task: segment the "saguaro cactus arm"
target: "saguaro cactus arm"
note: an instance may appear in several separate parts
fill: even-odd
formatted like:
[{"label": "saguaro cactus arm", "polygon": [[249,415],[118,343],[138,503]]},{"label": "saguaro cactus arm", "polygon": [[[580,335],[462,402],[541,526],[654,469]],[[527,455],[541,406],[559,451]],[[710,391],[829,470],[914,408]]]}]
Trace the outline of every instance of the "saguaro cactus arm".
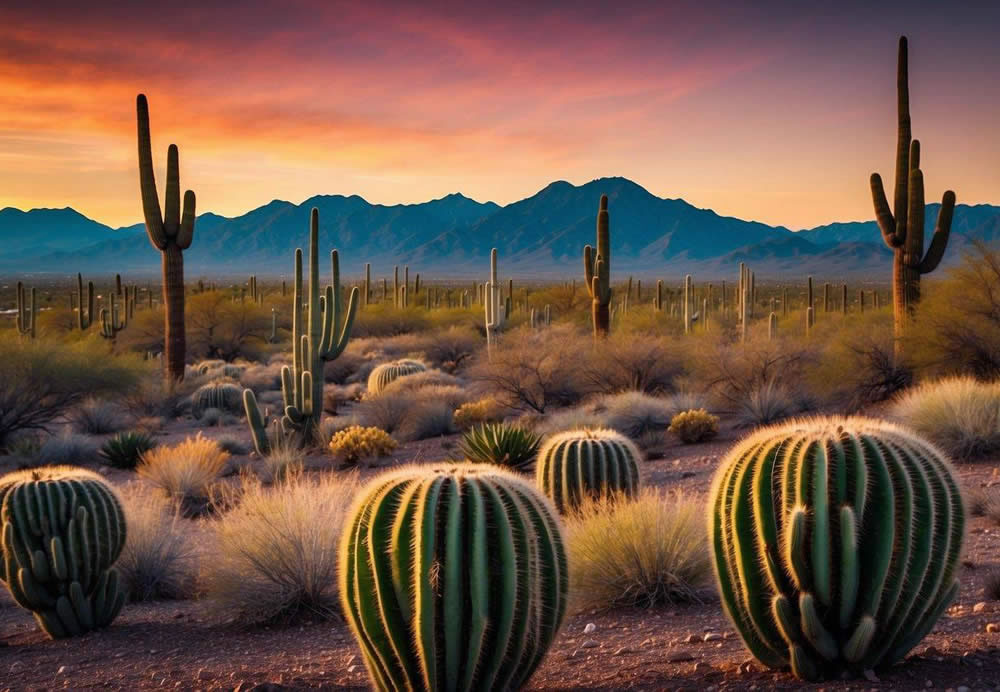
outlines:
[{"label": "saguaro cactus arm", "polygon": [[163,251],[172,240],[181,249],[188,249],[193,239],[196,203],[195,193],[189,189],[184,194],[182,215],[179,188],[179,155],[177,145],[171,144],[168,149],[167,180],[163,214],[160,208],[152,158],[148,103],[144,94],[137,96],[138,144],[141,197],[147,233],[154,248]]}]

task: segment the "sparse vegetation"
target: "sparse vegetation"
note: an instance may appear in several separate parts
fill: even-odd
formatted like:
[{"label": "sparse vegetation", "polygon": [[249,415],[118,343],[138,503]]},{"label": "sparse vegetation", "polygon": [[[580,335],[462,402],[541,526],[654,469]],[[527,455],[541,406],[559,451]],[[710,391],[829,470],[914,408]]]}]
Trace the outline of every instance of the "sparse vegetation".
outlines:
[{"label": "sparse vegetation", "polygon": [[169,498],[176,502],[185,515],[199,514],[208,508],[212,495],[212,486],[225,468],[229,455],[213,440],[204,437],[200,434],[173,446],[160,446],[145,453],[137,469],[139,475],[161,490]]},{"label": "sparse vegetation", "polygon": [[328,445],[332,453],[340,458],[341,462],[346,466],[355,466],[361,462],[386,456],[396,448],[397,444],[387,433],[377,427],[363,427],[355,425],[338,432],[334,433]]},{"label": "sparse vegetation", "polygon": [[149,434],[142,432],[125,432],[118,434],[107,440],[101,448],[101,456],[110,466],[121,469],[134,470],[140,462],[143,455],[156,446],[156,442]]},{"label": "sparse vegetation", "polygon": [[702,442],[714,438],[718,433],[719,418],[709,413],[704,409],[686,411],[676,414],[671,420],[669,431],[674,434],[683,442],[687,444]]},{"label": "sparse vegetation", "polygon": [[928,438],[954,458],[971,459],[1000,450],[1000,383],[983,383],[968,377],[958,377],[929,382],[907,391],[893,405],[892,416]]},{"label": "sparse vegetation", "polygon": [[534,460],[541,442],[541,437],[532,431],[520,425],[498,424],[487,423],[472,428],[463,435],[461,448],[466,460],[471,462],[493,464],[517,470],[524,470],[530,467]]},{"label": "sparse vegetation", "polygon": [[162,496],[157,496],[133,484],[124,490],[121,496],[128,529],[125,545],[116,567],[131,601],[142,601],[158,599],[182,599],[192,595],[194,587],[195,555],[175,505]]}]

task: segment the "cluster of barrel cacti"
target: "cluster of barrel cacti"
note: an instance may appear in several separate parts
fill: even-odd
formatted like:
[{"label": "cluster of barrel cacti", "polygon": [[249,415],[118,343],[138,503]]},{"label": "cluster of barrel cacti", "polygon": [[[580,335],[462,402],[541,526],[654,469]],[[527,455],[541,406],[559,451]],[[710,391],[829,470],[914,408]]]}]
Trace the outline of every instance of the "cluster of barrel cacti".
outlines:
[{"label": "cluster of barrel cacti", "polygon": [[957,572],[962,548],[965,514],[956,476],[941,454],[927,442],[897,426],[865,418],[831,419],[820,418],[764,428],[737,444],[727,455],[716,474],[709,500],[709,531],[722,604],[749,649],[761,662],[773,667],[790,666],[799,678],[816,679],[892,665],[927,634],[958,591]]},{"label": "cluster of barrel cacti", "polygon": [[2,556],[0,576],[17,604],[31,611],[41,628],[52,638],[64,638],[107,626],[117,615],[125,600],[114,565],[125,544],[126,526],[121,504],[113,490],[96,474],[73,467],[45,467],[12,473],[0,478],[0,521],[2,525]]},{"label": "cluster of barrel cacti", "polygon": [[512,690],[521,688],[536,670],[559,631],[567,609],[569,580],[566,550],[557,518],[549,503],[531,485],[515,475],[487,465],[458,465],[440,468],[411,467],[378,477],[362,491],[341,534],[339,582],[342,608],[376,688],[387,690]]}]

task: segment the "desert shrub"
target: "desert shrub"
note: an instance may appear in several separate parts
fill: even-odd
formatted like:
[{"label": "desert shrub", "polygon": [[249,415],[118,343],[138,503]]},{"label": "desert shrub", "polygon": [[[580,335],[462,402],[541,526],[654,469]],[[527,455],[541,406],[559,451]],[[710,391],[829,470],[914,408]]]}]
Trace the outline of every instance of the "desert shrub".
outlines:
[{"label": "desert shrub", "polygon": [[633,334],[616,334],[598,343],[583,361],[582,369],[583,377],[590,389],[603,393],[615,393],[625,391],[636,391],[651,394],[673,391],[673,381],[683,373],[682,353],[670,339],[646,336],[638,337]]},{"label": "desert shrub", "polygon": [[217,380],[203,385],[196,390],[191,396],[191,413],[197,419],[201,419],[205,410],[214,409],[232,414],[243,413],[243,389],[231,381]]},{"label": "desert shrub", "polygon": [[387,433],[391,434],[399,430],[406,418],[417,403],[417,399],[411,393],[401,395],[392,395],[367,397],[360,402],[354,410],[355,415],[361,425],[368,427],[377,427]]},{"label": "desert shrub", "polygon": [[379,393],[399,393],[414,392],[429,387],[457,387],[461,386],[461,379],[438,370],[424,370],[394,379],[383,386]]},{"label": "desert shrub", "polygon": [[504,407],[492,397],[485,397],[475,401],[464,403],[455,410],[453,417],[454,425],[461,430],[466,430],[475,425],[501,421],[504,416]]},{"label": "desert shrub", "polygon": [[333,454],[338,457],[345,466],[355,466],[361,462],[386,456],[396,448],[397,444],[395,440],[383,430],[375,427],[363,427],[355,425],[333,434],[328,446]]},{"label": "desert shrub", "polygon": [[257,361],[269,348],[267,341],[271,331],[271,317],[270,308],[256,304],[251,301],[233,302],[229,295],[220,291],[208,291],[190,296],[185,304],[187,344],[188,354],[192,357],[226,361],[232,361],[240,357]]},{"label": "desert shrub", "polygon": [[934,375],[970,375],[983,380],[1000,379],[1000,247],[974,242],[960,265],[948,271],[943,278],[932,283],[919,303],[914,320],[908,327],[904,343],[907,358],[923,373]]},{"label": "desert shrub", "polygon": [[518,329],[503,334],[491,357],[481,357],[473,367],[470,376],[484,384],[502,404],[512,409],[543,414],[552,407],[572,405],[578,401],[585,391],[585,384],[580,377],[579,366],[583,349],[592,347],[592,339],[577,329],[561,325],[542,330]]},{"label": "desert shrub", "polygon": [[478,332],[470,327],[452,326],[445,330],[436,330],[427,334],[421,350],[426,360],[433,365],[448,373],[458,372],[482,346],[483,340]]},{"label": "desert shrub", "polygon": [[714,438],[718,433],[719,418],[709,413],[704,408],[695,410],[690,410],[679,413],[673,417],[670,424],[669,431],[675,434],[683,442],[687,444],[701,442]]},{"label": "desert shrub", "polygon": [[925,383],[902,394],[893,405],[891,412],[894,417],[930,440],[951,456],[960,459],[969,459],[1000,451],[1000,383],[983,383],[968,377],[956,377]]},{"label": "desert shrub", "polygon": [[652,433],[658,433],[667,429],[673,416],[678,412],[672,400],[654,397],[638,391],[629,391],[602,397],[589,408],[601,417],[601,425],[615,430],[630,438],[637,440]]},{"label": "desert shrub", "polygon": [[745,399],[736,402],[736,409],[735,413],[737,425],[745,427],[765,425],[788,418],[805,411],[808,407],[805,403],[793,397],[787,389],[773,380],[757,384],[756,388],[744,392]]},{"label": "desert shrub", "polygon": [[395,436],[402,441],[408,441],[421,440],[433,437],[451,434],[455,431],[453,422],[454,404],[448,400],[420,397],[395,432]]},{"label": "desert shrub", "polygon": [[142,456],[157,445],[156,441],[149,435],[143,432],[131,431],[117,434],[106,441],[101,448],[100,455],[110,466],[121,469],[132,470],[136,468],[140,461]]},{"label": "desert shrub", "polygon": [[39,435],[28,433],[22,433],[10,437],[7,447],[8,454],[30,464],[34,464],[39,457],[42,445],[42,442]]},{"label": "desert shrub", "polygon": [[48,465],[77,465],[91,461],[96,458],[98,450],[98,442],[87,436],[66,431],[61,434],[49,437],[42,442],[38,455],[39,462]]},{"label": "desert shrub", "polygon": [[69,411],[67,417],[75,432],[86,434],[99,435],[116,432],[122,429],[125,425],[124,417],[121,408],[112,401],[89,398]]},{"label": "desert shrub", "polygon": [[[251,389],[257,392],[280,389],[281,385],[281,369],[282,365],[278,362],[264,365],[251,365],[245,368],[239,378],[240,383],[243,387]],[[338,361],[329,361],[332,363]]]},{"label": "desert shrub", "polygon": [[565,521],[574,603],[577,610],[604,609],[622,606],[646,606],[699,600],[700,591],[709,582],[712,570],[704,527],[704,509],[699,503],[679,493],[671,495],[652,489],[645,489],[632,501],[589,500],[576,513],[565,517]]},{"label": "desert shrub", "polygon": [[359,310],[352,331],[352,336],[359,338],[378,337],[389,337],[397,335],[423,331],[429,328],[431,323],[427,311],[414,305],[406,309],[396,309],[390,304],[370,304],[363,310]]},{"label": "desert shrub", "polygon": [[324,417],[321,421],[319,428],[319,439],[324,440],[328,440],[332,438],[333,434],[355,425],[360,425],[360,420],[356,414],[352,413],[350,414]]},{"label": "desert shrub", "polygon": [[557,411],[537,420],[532,428],[541,435],[546,436],[574,429],[597,429],[606,427],[604,414],[595,412],[591,406],[581,406]]},{"label": "desert shrub", "polygon": [[220,448],[231,455],[238,456],[249,454],[251,447],[246,441],[234,435],[222,435],[214,439]]},{"label": "desert shrub", "polygon": [[278,437],[271,446],[268,453],[262,458],[263,466],[263,478],[267,481],[273,483],[282,482],[300,473],[304,467],[304,457],[302,449],[290,439],[286,437]]},{"label": "desert shrub", "polygon": [[218,616],[230,621],[246,624],[290,621],[301,615],[330,617],[337,611],[336,572],[339,539],[347,510],[358,487],[357,475],[323,474],[314,479],[301,474],[296,474],[268,488],[248,477],[244,477],[238,503],[213,525],[212,559],[203,561],[201,580],[210,609]]},{"label": "desert shrub", "polygon": [[472,428],[463,435],[460,447],[467,461],[493,464],[517,470],[524,470],[530,467],[534,460],[541,442],[541,436],[529,429],[520,425],[496,424],[487,423]]},{"label": "desert shrub", "polygon": [[5,449],[10,435],[20,431],[46,431],[55,420],[88,396],[119,395],[133,388],[145,372],[145,365],[135,357],[113,355],[103,339],[85,339],[69,344],[42,338],[27,340],[0,337],[0,450]]},{"label": "desert shrub", "polygon": [[179,599],[187,597],[192,593],[194,577],[194,553],[182,526],[175,506],[161,497],[153,496],[133,484],[120,492],[128,529],[125,546],[115,566],[132,601],[143,601],[157,599]]},{"label": "desert shrub", "polygon": [[324,363],[324,381],[329,383],[342,384],[346,383],[368,363],[370,359],[362,355],[350,347],[353,342],[349,342],[349,347],[335,359]]},{"label": "desert shrub", "polygon": [[808,380],[810,389],[822,393],[829,400],[850,410],[856,410],[868,405],[886,400],[912,384],[913,372],[909,365],[894,357],[893,315],[888,310],[848,316],[845,321],[818,324],[812,338],[820,350],[815,365],[809,369]]},{"label": "desert shrub", "polygon": [[161,490],[179,505],[185,515],[197,514],[206,509],[211,498],[211,488],[220,476],[229,458],[229,454],[222,449],[216,441],[204,437],[200,433],[194,438],[188,437],[185,441],[173,446],[161,446],[146,452],[137,468],[139,475]]}]

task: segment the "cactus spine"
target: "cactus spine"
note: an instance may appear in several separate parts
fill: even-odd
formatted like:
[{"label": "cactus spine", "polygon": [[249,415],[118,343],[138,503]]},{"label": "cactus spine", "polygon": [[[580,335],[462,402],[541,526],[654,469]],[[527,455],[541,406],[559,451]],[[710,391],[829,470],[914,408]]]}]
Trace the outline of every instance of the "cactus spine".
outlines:
[{"label": "cactus spine", "polygon": [[873,172],[870,182],[876,217],[885,243],[894,252],[893,283],[894,331],[896,336],[895,354],[898,359],[902,354],[902,342],[906,321],[920,298],[920,277],[935,270],[943,257],[949,238],[955,203],[955,193],[949,190],[944,193],[930,247],[924,253],[925,212],[923,176],[920,166],[920,146],[918,140],[911,140],[911,123],[909,109],[907,40],[904,35],[899,39],[897,74],[897,94],[898,114],[894,206],[890,209],[880,175]]},{"label": "cactus spine", "polygon": [[509,303],[505,303],[502,309],[500,298],[501,291],[498,279],[497,262],[497,248],[492,248],[490,258],[490,279],[485,285],[485,303],[484,307],[488,352],[490,356],[497,339],[498,331],[503,325],[508,315]]},{"label": "cactus spine", "polygon": [[[347,314],[341,319],[343,301],[338,250],[330,251],[332,282],[321,294],[319,274],[319,212],[313,207],[310,218],[309,275],[307,312],[303,320],[303,273],[301,248],[295,250],[295,258],[292,315],[292,337],[293,365],[283,367],[281,372],[284,414],[281,420],[281,430],[287,435],[294,433],[301,435],[303,443],[314,439],[322,414],[324,363],[337,359],[347,345],[359,303],[359,290],[356,286],[352,288],[347,307]],[[267,436],[267,422],[261,414],[252,390],[246,389],[243,394],[247,417],[258,453],[267,454],[270,448]]]},{"label": "cactus spine", "polygon": [[460,465],[434,470],[412,467],[380,476],[361,491],[347,522],[340,543],[339,591],[345,616],[359,645],[374,686],[381,690],[516,690],[524,686],[543,659],[565,618],[568,596],[568,562],[559,524],[550,505],[533,487],[515,475],[490,466]]},{"label": "cactus spine", "polygon": [[167,378],[175,382],[183,380],[186,355],[186,342],[184,312],[185,296],[184,289],[183,250],[189,248],[193,239],[196,201],[194,192],[189,190],[184,193],[182,215],[179,179],[178,152],[177,146],[172,144],[168,147],[167,178],[163,212],[161,213],[152,162],[148,104],[145,95],[140,94],[137,98],[138,141],[140,186],[146,229],[152,246],[161,252],[165,314],[164,346]]},{"label": "cactus spine", "polygon": [[78,468],[54,466],[12,473],[0,478],[0,520],[2,524],[2,554],[0,576],[17,604],[31,611],[42,629],[52,638],[64,638],[107,626],[117,615],[125,600],[114,565],[124,545],[126,533],[124,514],[118,497],[98,475]]},{"label": "cactus spine", "polygon": [[926,635],[958,591],[957,574],[962,545],[965,517],[962,497],[954,472],[936,449],[912,433],[891,424],[864,418],[820,418],[764,428],[733,447],[715,475],[709,502],[709,532],[721,598],[728,615],[753,655],[771,668],[790,664],[795,675],[805,679],[834,678],[844,671],[856,673],[897,662]]},{"label": "cactus spine", "polygon": [[596,230],[597,240],[596,252],[589,244],[585,246],[583,255],[586,287],[592,300],[592,318],[595,338],[605,337],[610,331],[610,306],[612,295],[610,280],[610,265],[611,261],[608,198],[603,194],[600,199]]},{"label": "cactus spine", "polygon": [[36,300],[36,290],[33,286],[27,293],[22,282],[18,281],[16,287],[16,329],[21,336],[27,336],[34,340],[36,333],[36,327],[38,308],[38,304]]},{"label": "cactus spine", "polygon": [[536,480],[538,488],[551,499],[560,512],[574,509],[587,498],[601,498],[619,494],[629,497],[635,496],[640,488],[640,475],[641,453],[632,441],[613,430],[598,429],[594,430],[571,430],[549,437],[539,451],[536,466]]}]

